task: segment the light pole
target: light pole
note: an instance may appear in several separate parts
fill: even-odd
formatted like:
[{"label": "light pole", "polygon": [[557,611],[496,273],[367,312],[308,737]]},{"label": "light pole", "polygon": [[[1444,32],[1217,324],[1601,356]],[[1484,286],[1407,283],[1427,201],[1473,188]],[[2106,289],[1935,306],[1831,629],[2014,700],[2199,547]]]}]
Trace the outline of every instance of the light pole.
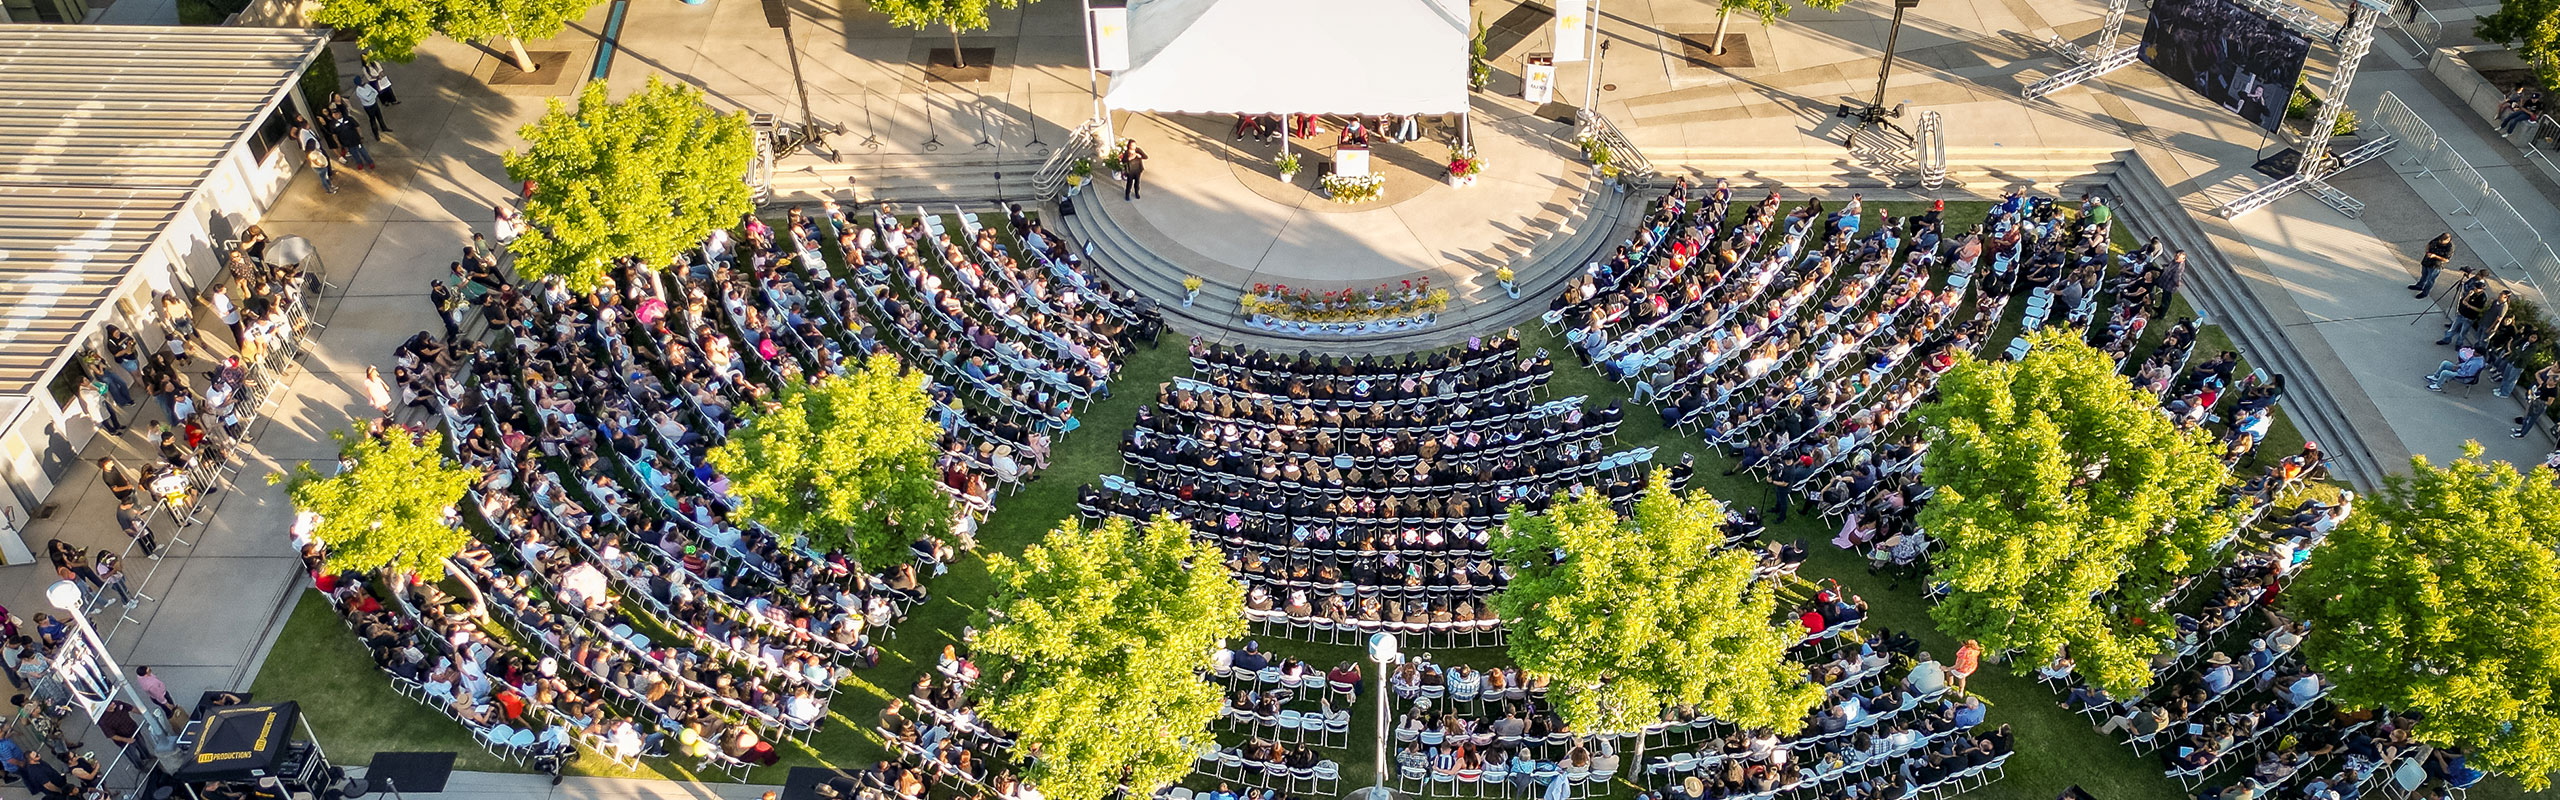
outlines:
[{"label": "light pole", "polygon": [[[90,654],[92,667],[103,672],[99,680],[107,685],[106,695],[121,695],[121,699],[132,707],[134,715],[140,718],[144,728],[141,743],[154,763],[174,751],[175,737],[168,728],[165,716],[126,679],[123,669],[114,660],[103,638],[99,636],[83,613],[84,593],[80,584],[72,580],[61,580],[50,586],[45,593],[49,602],[71,619],[81,645]],[[92,710],[92,722],[97,722],[97,713]]]},{"label": "light pole", "polygon": [[1369,657],[1377,664],[1376,725],[1376,739],[1375,782],[1370,791],[1371,800],[1386,800],[1393,795],[1386,782],[1389,772],[1398,767],[1388,757],[1388,721],[1389,673],[1394,665],[1401,660],[1398,640],[1394,634],[1384,631],[1372,634],[1368,642]]},{"label": "light pole", "polygon": [[1882,104],[1895,55],[1899,32],[1906,11],[1918,5],[1919,0],[1894,0],[1894,12],[1883,54],[1876,90],[1872,100],[1862,108],[1855,108],[1843,103],[1837,110],[1837,116],[1853,118],[1859,120],[1847,138],[1846,145],[1854,149],[1857,133],[1869,127],[1882,127],[1892,130],[1906,140],[1910,138],[1909,134],[1890,121],[1890,117],[1900,117],[1898,110],[1888,111]]}]

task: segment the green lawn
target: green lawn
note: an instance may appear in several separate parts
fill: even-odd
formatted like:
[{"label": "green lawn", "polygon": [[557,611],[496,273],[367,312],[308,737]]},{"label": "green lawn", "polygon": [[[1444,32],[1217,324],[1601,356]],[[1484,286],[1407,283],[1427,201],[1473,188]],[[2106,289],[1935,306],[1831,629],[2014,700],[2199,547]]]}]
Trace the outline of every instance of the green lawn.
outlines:
[{"label": "green lawn", "polygon": [[[301,602],[254,687],[263,699],[298,699],[332,752],[344,763],[360,763],[383,750],[456,750],[464,770],[517,770],[471,743],[457,724],[391,691],[363,651],[315,594]],[[2157,759],[2136,757],[2113,738],[2100,736],[2080,716],[2060,709],[2054,693],[2033,681],[1990,668],[1972,679],[1972,688],[1993,704],[1990,722],[2013,725],[2019,745],[2002,781],[1972,794],[1990,800],[2042,800],[2076,784],[2100,800],[2174,800],[2184,793],[2162,777]],[[1083,429],[1056,444],[1050,468],[1016,494],[1004,497],[980,531],[981,551],[1016,553],[1074,512],[1077,488],[1122,469],[1116,446],[1140,405],[1152,402],[1155,385],[1188,372],[1181,336],[1168,336],[1160,348],[1133,352],[1114,386],[1118,396],[1082,411]],[[785,743],[783,767],[821,765],[859,767],[883,757],[868,728],[883,703],[929,671],[942,646],[954,642],[990,588],[983,558],[966,558],[931,583],[933,597],[899,626],[882,662],[843,689],[820,733],[807,746]],[[1835,532],[1815,519],[1797,516],[1771,530],[1772,540],[1806,539],[1813,550],[1800,575],[1809,580],[1831,579],[1872,604],[1869,627],[1913,632],[1940,656],[1952,655],[1956,644],[1933,627],[1915,584],[1896,585],[1867,573],[1862,558],[1827,545]],[[1695,439],[1666,431],[1652,409],[1630,405],[1620,436],[1622,446],[1660,446],[1662,464],[1696,452],[1701,467],[1693,484],[1728,502],[1762,505],[1770,499],[1766,486],[1721,474],[1732,462]],[[1550,397],[1588,395],[1595,406],[1626,399],[1626,389],[1574,364],[1565,343],[1531,324],[1522,333],[1528,349],[1547,348],[1561,362],[1549,389]],[[1351,746],[1333,754],[1344,766],[1346,787],[1370,778],[1372,707],[1357,707]],[[1361,657],[1354,649],[1265,640],[1265,644],[1320,665]],[[575,769],[582,774],[685,779],[684,764],[663,765],[667,771],[622,772],[600,758],[586,758]],[[1488,664],[1504,660],[1499,649],[1435,652],[1443,663]],[[2298,447],[2301,436],[2281,417],[2265,451],[2284,454]],[[2520,792],[2512,780],[2494,779],[2472,792],[2483,800],[2504,800]],[[1978,220],[1987,203],[1949,203],[1948,220]],[[2208,329],[2199,337],[2207,354],[2229,346],[2218,329]],[[1918,203],[1868,203],[1901,216],[1926,208]],[[750,777],[756,783],[782,783],[784,769],[765,769]]]}]

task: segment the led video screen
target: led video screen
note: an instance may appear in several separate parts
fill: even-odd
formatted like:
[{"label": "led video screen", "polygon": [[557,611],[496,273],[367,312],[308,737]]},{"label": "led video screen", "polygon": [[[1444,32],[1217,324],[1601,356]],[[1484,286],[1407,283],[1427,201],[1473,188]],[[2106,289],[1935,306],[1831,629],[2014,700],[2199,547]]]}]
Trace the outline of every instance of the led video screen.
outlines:
[{"label": "led video screen", "polygon": [[2140,46],[2140,59],[2173,80],[2199,92],[2209,101],[2237,114],[2272,132],[2282,124],[2287,103],[2310,51],[2308,38],[2279,21],[2229,0],[2155,0]]}]

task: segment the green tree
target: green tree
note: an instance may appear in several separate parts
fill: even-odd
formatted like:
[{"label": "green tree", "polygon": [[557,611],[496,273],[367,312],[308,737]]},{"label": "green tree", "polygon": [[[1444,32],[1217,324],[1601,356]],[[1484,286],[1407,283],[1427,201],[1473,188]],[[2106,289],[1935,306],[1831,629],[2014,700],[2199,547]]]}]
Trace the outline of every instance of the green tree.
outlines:
[{"label": "green tree", "polygon": [[[311,18],[317,25],[357,32],[357,45],[375,60],[407,62],[414,58],[416,46],[440,29],[443,0],[324,0]],[[324,55],[323,63],[333,60]],[[334,79],[329,89],[336,89]]]},{"label": "green tree", "polygon": [[2560,623],[2560,487],[2548,467],[2521,476],[2507,462],[2480,463],[2480,445],[2471,442],[2462,458],[2441,469],[2416,456],[2409,475],[2387,477],[2381,493],[2357,503],[2283,595],[2288,612],[2311,627],[2302,647],[2311,665],[2336,684],[2330,698],[2344,709],[2383,709],[2424,714],[2413,734],[2432,745],[2478,747],[2473,765],[2514,776],[2532,790],[2543,789],[2560,765],[2560,640],[2549,635]]},{"label": "green tree", "polygon": [[573,112],[554,99],[547,114],[521,131],[528,147],[508,152],[503,159],[510,178],[534,184],[523,213],[531,229],[512,244],[521,271],[530,278],[561,275],[574,291],[590,290],[606,276],[615,258],[634,257],[660,265],[696,245],[712,230],[733,225],[752,207],[752,195],[743,180],[756,154],[753,135],[743,112],[721,115],[708,108],[699,89],[661,82],[654,75],[643,89],[618,102],[608,100],[604,82],[587,83]]},{"label": "green tree", "polygon": [[903,375],[895,359],[876,355],[863,368],[807,386],[784,387],[774,411],[748,415],[746,425],[710,454],[711,463],[731,480],[730,491],[743,501],[744,515],[790,543],[805,537],[821,549],[842,549],[869,569],[907,560],[910,544],[925,535],[946,535],[953,519],[954,505],[940,487],[936,464],[941,429],[931,416],[931,402],[918,375]]},{"label": "green tree", "polygon": [[287,473],[270,474],[270,483],[284,483],[295,510],[318,517],[310,535],[329,549],[325,568],[331,571],[371,571],[385,569],[437,579],[444,575],[445,560],[459,552],[472,536],[465,527],[448,523],[448,514],[466,494],[477,476],[475,469],[444,463],[442,434],[430,433],[415,441],[409,436],[370,437],[339,434],[342,468],[333,475],[322,475],[306,461]]},{"label": "green tree", "polygon": [[1711,54],[1722,55],[1726,52],[1725,42],[1730,21],[1737,11],[1749,12],[1757,15],[1764,26],[1773,26],[1788,16],[1797,5],[1827,11],[1836,11],[1847,4],[1848,0],[1718,0],[1718,24],[1711,47]]},{"label": "green tree", "polygon": [[1658,469],[1629,517],[1622,519],[1603,493],[1591,492],[1558,502],[1546,515],[1534,516],[1516,507],[1492,545],[1498,556],[1520,571],[1494,603],[1508,625],[1509,656],[1526,672],[1549,679],[1552,699],[1565,722],[1584,733],[1633,732],[1657,720],[1666,707],[1693,703],[1702,713],[1745,727],[1794,733],[1823,694],[1785,654],[1806,632],[1799,622],[1778,619],[1774,585],[1753,579],[1756,558],[1724,546],[1723,507],[1703,492],[1680,493],[1667,488],[1668,475]]},{"label": "green tree", "polygon": [[1938,400],[1920,408],[1921,423],[1931,434],[1922,475],[1936,492],[1917,522],[1945,548],[1931,557],[1936,579],[1952,591],[1930,614],[1953,639],[1976,638],[1989,653],[2019,649],[2018,669],[2046,663],[2067,647],[2081,673],[2097,686],[2126,697],[2150,684],[2149,664],[2166,621],[2145,602],[2164,593],[2169,582],[2209,566],[2201,556],[2234,527],[2234,512],[2214,506],[2227,475],[2209,435],[2179,430],[2157,410],[2157,399],[2128,385],[2107,357],[2068,332],[2050,328],[2033,336],[2033,350],[2019,362],[1963,359],[1940,379]]},{"label": "green tree", "polygon": [[954,66],[965,66],[959,44],[963,32],[983,30],[991,26],[989,12],[992,7],[1018,8],[1025,0],[869,0],[871,9],[888,15],[893,25],[920,30],[935,25],[945,25],[952,34]]},{"label": "green tree", "polygon": [[2510,46],[2531,66],[2544,86],[2555,86],[2554,67],[2560,64],[2560,0],[2502,0],[2497,11],[2476,19],[2475,34],[2481,38]]},{"label": "green tree", "polygon": [[519,71],[532,72],[536,68],[521,44],[524,38],[541,39],[558,35],[571,22],[585,14],[593,0],[324,0],[312,19],[319,24],[359,31],[359,45],[375,59],[405,62],[413,59],[415,47],[433,32],[458,40],[488,42],[504,40],[510,48],[510,59]]},{"label": "green tree", "polygon": [[1193,539],[1189,525],[1161,515],[1141,526],[1116,517],[1088,530],[1071,517],[1016,558],[992,555],[987,562],[996,587],[978,621],[977,651],[991,678],[984,712],[991,723],[1012,731],[1041,755],[1028,778],[1048,796],[1062,800],[1101,800],[1122,784],[1142,797],[1187,775],[1224,702],[1218,687],[1199,678],[1219,640],[1244,634],[1243,593],[1213,546]]}]

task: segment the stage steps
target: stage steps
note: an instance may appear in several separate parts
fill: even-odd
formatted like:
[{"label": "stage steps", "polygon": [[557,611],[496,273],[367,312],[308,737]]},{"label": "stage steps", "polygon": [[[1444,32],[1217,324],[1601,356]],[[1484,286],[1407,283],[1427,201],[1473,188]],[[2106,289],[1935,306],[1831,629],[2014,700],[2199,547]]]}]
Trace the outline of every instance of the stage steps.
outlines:
[{"label": "stage steps", "polygon": [[1573,209],[1548,235],[1511,263],[1520,297],[1507,297],[1489,269],[1451,288],[1453,299],[1434,326],[1393,336],[1302,338],[1251,326],[1241,314],[1241,297],[1250,287],[1208,280],[1194,304],[1184,307],[1183,277],[1193,272],[1149,250],[1112,220],[1109,208],[1120,205],[1117,185],[1105,179],[1071,201],[1077,213],[1064,217],[1055,203],[1044,208],[1054,227],[1087,251],[1087,260],[1115,282],[1154,297],[1176,330],[1224,342],[1237,342],[1278,349],[1323,352],[1378,352],[1382,345],[1398,351],[1443,345],[1520,324],[1531,324],[1553,296],[1588,264],[1630,236],[1636,218],[1638,190],[1618,191],[1591,179]]}]

